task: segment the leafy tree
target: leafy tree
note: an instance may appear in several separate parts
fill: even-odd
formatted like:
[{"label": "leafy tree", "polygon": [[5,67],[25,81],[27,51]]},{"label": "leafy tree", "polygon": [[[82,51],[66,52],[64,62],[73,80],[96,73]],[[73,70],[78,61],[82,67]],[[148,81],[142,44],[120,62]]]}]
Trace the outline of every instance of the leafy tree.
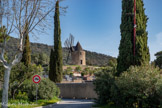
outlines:
[{"label": "leafy tree", "polygon": [[22,60],[21,60],[27,67],[30,63],[31,65],[31,53],[30,44],[28,32],[27,29],[28,31],[28,24],[26,24],[27,30],[26,28],[26,33],[24,34],[26,34],[25,38],[25,42],[22,56]]},{"label": "leafy tree", "polygon": [[50,75],[51,73],[53,77],[52,79],[50,78],[51,80],[57,83],[61,82],[62,81],[63,65],[62,51],[61,40],[61,32],[60,23],[59,14],[60,16],[59,7],[59,1],[57,1],[56,4],[55,9],[54,24],[54,57],[53,64],[50,64],[50,66],[53,66],[53,70],[50,69]]},{"label": "leafy tree", "polygon": [[33,63],[37,65],[40,65],[45,66],[49,64],[49,58],[47,54],[42,52],[40,53],[35,53],[31,55],[32,60],[32,64]]},{"label": "leafy tree", "polygon": [[155,65],[162,69],[162,51],[158,52],[154,55],[156,56]]},{"label": "leafy tree", "polygon": [[134,21],[133,17],[134,15],[132,14],[133,12],[134,3],[133,0],[122,0],[122,22],[120,26],[121,32],[121,39],[119,49],[119,55],[117,59],[117,71],[118,69],[117,75],[120,75],[121,72],[125,71],[132,65],[139,65],[148,64],[150,59],[149,49],[147,45],[147,38],[148,40],[146,29],[147,25],[146,24],[148,19],[144,11],[145,10],[143,6],[144,6],[143,1],[141,0],[137,0],[136,6],[137,4],[136,18],[137,26],[136,31],[135,56],[133,54],[133,30],[134,26],[133,21]]},{"label": "leafy tree", "polygon": [[[7,0],[1,0],[0,3],[1,8],[0,15],[0,26],[1,28],[4,24],[6,27],[1,34],[2,34],[4,38],[3,43],[1,49],[0,56],[0,61],[3,65],[5,69],[4,76],[3,90],[2,97],[2,108],[7,108],[8,106],[8,99],[9,81],[10,75],[12,67],[21,61],[22,57],[22,53],[24,45],[24,41],[26,34],[25,35],[26,27],[26,22],[28,22],[29,26],[28,31],[31,32],[37,27],[37,32],[41,30],[41,32],[43,31],[46,26],[43,25],[49,25],[43,22],[48,20],[45,20],[46,17],[53,9],[53,7],[50,7],[49,2],[48,0],[43,1],[39,0],[35,1],[31,0],[28,0],[20,2],[19,0],[13,0],[12,3]],[[13,54],[15,58],[9,59],[11,60],[7,62],[4,57],[6,50],[7,37],[11,34],[12,30],[15,33],[17,33],[20,40],[19,41],[16,48],[13,50],[17,53],[15,54]],[[11,53],[13,52],[8,52]],[[3,22],[2,20],[3,18]]]}]

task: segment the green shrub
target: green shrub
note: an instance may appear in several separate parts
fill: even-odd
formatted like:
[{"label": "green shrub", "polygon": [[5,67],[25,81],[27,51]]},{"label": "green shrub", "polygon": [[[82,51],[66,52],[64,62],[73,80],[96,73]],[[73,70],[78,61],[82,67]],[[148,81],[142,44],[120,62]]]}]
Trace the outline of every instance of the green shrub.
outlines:
[{"label": "green shrub", "polygon": [[21,87],[23,82],[24,84],[24,81],[31,79],[31,78],[34,74],[38,74],[38,73],[43,71],[40,69],[41,67],[34,65],[36,64],[30,64],[32,65],[25,66],[23,62],[22,64],[20,61],[20,63],[14,66],[13,67],[11,71],[10,80],[9,87],[10,85],[9,92],[9,97],[13,99],[14,99],[16,95],[17,95],[20,90],[21,92]]},{"label": "green shrub", "polygon": [[53,82],[48,79],[43,79],[40,83],[38,93],[39,98],[42,99],[51,99],[55,96],[59,96],[59,92],[60,93],[58,88]]},{"label": "green shrub", "polygon": [[23,92],[23,94],[20,90],[16,96],[16,99],[21,100],[28,100],[28,96],[26,92]]},{"label": "green shrub", "polygon": [[111,100],[116,104],[124,108],[130,107],[133,108],[159,108],[161,104],[162,100],[162,76],[158,68],[156,68],[149,66],[141,66],[139,67],[130,67],[127,71],[122,73],[121,76],[115,79],[115,84],[112,86],[111,91],[111,95],[112,99]]},{"label": "green shrub", "polygon": [[38,85],[33,83],[32,80],[32,79],[25,82],[23,85],[22,89],[21,89],[22,91],[27,93],[28,95],[29,100],[33,101],[34,100],[36,99],[36,86],[38,86],[38,93],[37,91],[38,95],[37,94],[39,100],[40,99],[51,99],[56,96],[58,97],[60,93],[59,89],[53,82],[46,78],[42,78],[40,83]]},{"label": "green shrub", "polygon": [[9,99],[9,104],[19,105],[22,104],[29,104],[31,103],[27,100],[15,99],[11,99],[10,101]]},{"label": "green shrub", "polygon": [[111,88],[114,83],[114,78],[115,78],[114,76],[115,70],[113,70],[113,69],[109,67],[110,68],[106,68],[101,70],[100,71],[95,73],[96,79],[94,80],[95,90],[98,96],[98,98],[97,103],[100,104],[105,104],[109,102],[111,98],[110,95],[111,93],[110,92]]}]

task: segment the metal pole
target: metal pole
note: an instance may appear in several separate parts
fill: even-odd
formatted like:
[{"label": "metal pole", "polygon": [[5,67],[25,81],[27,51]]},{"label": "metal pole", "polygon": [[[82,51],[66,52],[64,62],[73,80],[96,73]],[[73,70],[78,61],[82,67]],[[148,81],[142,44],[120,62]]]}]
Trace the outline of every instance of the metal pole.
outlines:
[{"label": "metal pole", "polygon": [[135,43],[136,39],[135,41],[136,37],[136,0],[134,0],[134,31],[133,44],[134,44],[133,47],[133,53],[135,57]]},{"label": "metal pole", "polygon": [[36,105],[37,103],[37,94],[38,88],[38,84],[36,84]]}]

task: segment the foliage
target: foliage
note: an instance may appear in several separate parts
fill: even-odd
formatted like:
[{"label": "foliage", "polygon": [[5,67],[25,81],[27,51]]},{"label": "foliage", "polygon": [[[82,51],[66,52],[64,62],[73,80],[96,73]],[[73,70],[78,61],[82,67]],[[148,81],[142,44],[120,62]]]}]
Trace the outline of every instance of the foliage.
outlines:
[{"label": "foliage", "polygon": [[77,66],[75,69],[75,71],[80,73],[82,70],[80,66]]},{"label": "foliage", "polygon": [[48,65],[49,61],[49,58],[47,54],[42,52],[38,53],[35,53],[31,55],[32,61],[32,63],[36,63],[34,64],[39,65],[45,66]]},{"label": "foliage", "polygon": [[148,65],[149,66],[131,67],[127,70],[128,71],[122,73],[121,76],[115,79],[115,83],[114,84],[111,88],[111,102],[112,100],[115,104],[124,108],[128,107],[135,108],[159,108],[157,107],[161,106],[162,100],[161,101],[162,91],[162,76],[158,68],[155,68]]},{"label": "foliage", "polygon": [[113,87],[114,81],[114,77],[115,71],[109,67],[109,68],[102,69],[99,71],[95,73],[96,79],[94,80],[95,90],[98,96],[98,98],[97,103],[101,104],[105,104],[109,101],[110,101],[111,98],[110,93],[111,95],[111,90],[110,92],[112,85]]},{"label": "foliage", "polygon": [[25,63],[20,63],[16,65],[12,68],[10,78],[10,84],[9,93],[12,98],[15,98],[15,96],[18,92],[18,89],[19,91],[21,87],[25,80],[27,80],[31,78],[31,76],[34,76],[32,75],[37,74],[42,71],[42,68],[39,66],[33,65],[29,65],[27,66],[23,64]]},{"label": "foliage", "polygon": [[121,108],[113,105],[108,105],[110,104],[102,105],[96,104],[94,105],[93,106],[93,107],[102,108]]},{"label": "foliage", "polygon": [[51,104],[53,104],[59,101],[60,101],[60,99],[56,97],[55,97],[50,100],[42,100],[42,99],[37,101],[37,104],[36,101],[34,102],[29,101],[25,100],[18,100],[16,99],[12,100],[14,99],[9,100],[9,108],[31,108],[41,106],[45,106]]},{"label": "foliage", "polygon": [[121,72],[125,71],[132,65],[139,65],[148,64],[150,60],[149,47],[148,49],[147,42],[147,38],[148,40],[146,29],[147,25],[146,24],[148,19],[146,15],[145,14],[143,1],[141,0],[137,0],[136,6],[137,4],[136,20],[137,24],[136,31],[136,35],[135,52],[135,57],[133,54],[133,27],[134,29],[133,20],[133,15],[131,15],[133,12],[133,4],[134,4],[133,0],[127,1],[128,0],[123,0],[122,3],[122,22],[120,26],[121,32],[121,39],[119,49],[119,55],[117,61],[118,64],[117,67],[118,72],[117,75],[120,75]]},{"label": "foliage", "polygon": [[157,57],[155,61],[155,65],[162,69],[162,56],[158,57]]},{"label": "foliage", "polygon": [[3,27],[0,27],[0,43],[4,42],[4,40],[5,36],[8,41],[10,38],[10,37],[5,34],[7,34],[7,30],[5,26],[1,26]]},{"label": "foliage", "polygon": [[2,89],[0,89],[0,101],[1,103],[2,95]]},{"label": "foliage", "polygon": [[[26,34],[25,38],[25,42],[22,56],[22,60],[21,60],[27,67],[31,62],[31,55],[30,42],[28,32],[27,30],[26,33],[24,34]],[[26,24],[27,29],[28,31],[28,24]]]},{"label": "foliage", "polygon": [[54,52],[52,48],[51,50],[50,58],[49,67],[49,78],[52,82],[53,81],[54,75],[53,71],[54,73]]},{"label": "foliage", "polygon": [[4,67],[2,63],[0,63],[0,81],[3,82],[4,74]]},{"label": "foliage", "polygon": [[56,96],[57,97],[58,97],[60,93],[59,88],[54,84],[56,83],[54,83],[48,79],[44,78],[42,79],[41,80],[41,81],[38,85],[33,83],[31,78],[30,80],[29,80],[24,83],[21,89],[22,92],[26,92],[28,95],[29,100],[33,101],[34,99],[35,101],[36,91],[36,87],[37,85],[39,89],[38,90],[38,99],[51,99]]},{"label": "foliage", "polygon": [[135,58],[135,64],[138,65],[149,64],[150,59],[150,55],[149,50],[147,43],[148,38],[147,34],[148,36],[148,32],[146,31],[148,18],[145,14],[145,10],[143,0],[137,0],[136,7],[137,5],[136,9],[137,7],[136,16],[136,20],[137,24],[136,31],[136,46],[135,48],[136,52],[134,60]]},{"label": "foliage", "polygon": [[[28,100],[20,99],[10,99],[9,102],[9,104],[15,104],[13,105],[24,104],[29,104],[29,101]],[[9,106],[9,108],[10,108],[10,107]]]},{"label": "foliage", "polygon": [[64,70],[63,74],[66,75],[70,75],[72,73],[73,69],[70,67],[66,67],[68,68]]},{"label": "foliage", "polygon": [[118,72],[117,75],[118,75],[122,72],[128,69],[133,63],[133,45],[132,41],[133,42],[132,38],[133,34],[133,16],[131,15],[129,15],[129,13],[133,13],[133,0],[128,1],[126,0],[122,0],[122,15],[120,28],[121,32],[121,37],[119,49],[119,55],[117,59],[117,65],[118,63],[117,68]]},{"label": "foliage", "polygon": [[83,76],[86,75],[88,75],[90,73],[90,69],[91,68],[87,67],[82,71]]},{"label": "foliage", "polygon": [[20,91],[19,91],[15,98],[19,100],[28,100],[28,97],[26,92],[23,92],[23,93]]},{"label": "foliage", "polygon": [[161,51],[159,52],[158,52],[155,54],[156,58],[154,62],[155,62],[155,65],[162,69],[162,51]]},{"label": "foliage", "polygon": [[59,1],[56,1],[55,11],[54,22],[54,54],[53,54],[54,56],[52,60],[54,61],[49,63],[53,63],[54,64],[50,64],[50,67],[52,66],[53,68],[53,70],[51,70],[51,67],[49,73],[50,75],[53,74],[52,76],[54,77],[50,78],[50,80],[56,83],[56,82],[59,83],[62,81],[63,65],[62,51],[61,40],[61,34],[60,21],[59,14],[60,16],[59,7]]},{"label": "foliage", "polygon": [[162,56],[162,51],[160,51],[156,53],[155,56]]},{"label": "foliage", "polygon": [[55,96],[58,97],[60,93],[59,89],[53,82],[48,79],[45,79],[40,82],[38,95],[40,99],[51,99]]}]

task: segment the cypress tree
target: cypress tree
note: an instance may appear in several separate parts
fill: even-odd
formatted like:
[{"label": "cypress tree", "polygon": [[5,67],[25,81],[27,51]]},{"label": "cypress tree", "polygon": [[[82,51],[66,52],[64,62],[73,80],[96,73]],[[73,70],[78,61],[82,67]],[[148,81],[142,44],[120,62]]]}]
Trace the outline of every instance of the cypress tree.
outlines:
[{"label": "cypress tree", "polygon": [[135,60],[135,64],[137,65],[141,65],[148,64],[150,60],[150,58],[149,49],[147,45],[148,35],[147,37],[148,33],[146,30],[148,18],[147,17],[145,14],[145,12],[143,0],[137,0],[137,7],[136,16],[137,26],[136,31],[137,29],[136,34],[136,47],[135,52],[136,50]]},{"label": "cypress tree", "polygon": [[52,48],[51,51],[50,56],[49,69],[49,78],[52,82],[54,77],[54,76],[53,72],[54,74],[54,52]]},{"label": "cypress tree", "polygon": [[61,32],[60,23],[59,14],[60,16],[59,7],[59,1],[56,1],[55,11],[54,22],[54,50],[53,59],[54,57],[53,64],[51,60],[51,62],[53,65],[54,66],[50,68],[54,70],[52,70],[48,71],[51,72],[48,74],[52,76],[52,78],[49,78],[56,83],[58,83],[62,81],[63,64],[62,53],[61,38]]},{"label": "cypress tree", "polygon": [[134,0],[122,0],[122,15],[120,28],[121,30],[121,39],[119,49],[119,55],[117,59],[117,75],[118,75],[122,72],[127,70],[131,65],[142,65],[146,63],[149,63],[150,57],[149,53],[149,49],[147,45],[147,38],[148,40],[146,29],[147,25],[146,24],[148,19],[147,18],[144,11],[145,10],[143,6],[144,6],[143,1],[141,0],[135,0],[137,1],[136,6],[137,11],[136,12],[136,18],[137,26],[136,31],[135,56],[133,54],[133,34],[134,20],[133,16],[134,16],[133,12],[134,8]]},{"label": "cypress tree", "polygon": [[[23,51],[22,58],[21,62],[23,62],[27,67],[31,62],[31,53],[30,44],[28,32],[28,29],[26,29],[25,38],[24,50]],[[26,24],[26,27],[28,27],[28,24]]]},{"label": "cypress tree", "polygon": [[121,33],[121,37],[119,49],[119,55],[117,59],[117,72],[118,70],[117,75],[118,75],[123,71],[127,70],[129,67],[129,66],[133,64],[133,48],[132,50],[133,46],[133,14],[132,16],[133,10],[133,0],[122,0],[122,15],[120,29]]}]

